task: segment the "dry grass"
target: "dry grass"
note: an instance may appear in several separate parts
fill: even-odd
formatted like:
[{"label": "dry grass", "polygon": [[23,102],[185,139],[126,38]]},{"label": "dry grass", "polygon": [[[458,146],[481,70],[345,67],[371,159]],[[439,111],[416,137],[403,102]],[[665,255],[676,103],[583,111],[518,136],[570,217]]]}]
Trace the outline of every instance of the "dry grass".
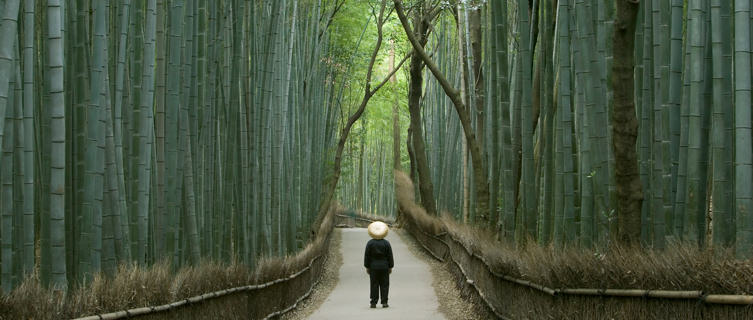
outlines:
[{"label": "dry grass", "polygon": [[401,211],[406,213],[405,218],[425,232],[435,235],[442,233],[445,229],[444,225],[437,219],[428,215],[424,208],[419,205],[415,202],[414,190],[413,185],[408,175],[401,171],[395,169],[394,173],[396,186],[396,195]]},{"label": "dry grass", "polygon": [[143,268],[131,264],[121,265],[114,277],[95,276],[90,283],[70,291],[64,298],[42,287],[36,277],[30,277],[8,295],[0,298],[0,319],[49,319],[70,318],[147,306],[161,305],[205,293],[248,284],[251,277],[251,270],[246,266],[239,264],[221,264],[213,262],[203,262],[198,266],[184,267],[174,274],[170,273],[171,266],[167,263],[161,262],[147,268]]},{"label": "dry grass", "polygon": [[[496,277],[489,271],[526,280],[552,288],[638,289],[651,290],[700,290],[707,294],[753,294],[753,260],[736,260],[728,251],[716,252],[700,250],[693,246],[674,244],[661,251],[636,248],[612,247],[605,249],[556,248],[552,246],[541,246],[532,241],[527,246],[518,248],[511,244],[498,241],[489,231],[457,223],[447,215],[441,218],[431,217],[414,202],[411,182],[404,174],[396,173],[400,207],[405,214],[408,229],[437,234],[442,230],[448,231],[443,243],[425,236],[429,250],[438,250],[438,254],[449,248],[453,262],[457,261],[485,294],[486,300],[503,316],[518,319],[749,319],[753,318],[753,307],[747,306],[705,304],[696,299],[657,299],[567,295],[558,295],[554,298],[546,293]],[[471,303],[485,305],[476,291],[465,284],[465,275],[454,263],[448,262],[451,272],[462,288],[461,293]]]},{"label": "dry grass", "polygon": [[684,244],[674,243],[664,250],[656,250],[613,246],[604,250],[576,248],[572,247],[558,248],[533,244],[520,248],[498,241],[485,230],[457,224],[450,218],[443,218],[444,222],[455,239],[462,243],[475,254],[484,258],[495,272],[532,281],[553,288],[601,288],[624,289],[669,290],[699,290],[706,293],[721,294],[753,294],[753,260],[738,260],[728,251],[716,252],[699,249],[695,246]]},{"label": "dry grass", "polygon": [[327,255],[327,259],[323,265],[321,275],[318,283],[313,289],[311,293],[307,298],[300,302],[296,308],[285,314],[280,317],[281,320],[287,320],[308,319],[323,303],[336,286],[339,280],[340,267],[343,263],[343,257],[340,249],[342,244],[342,233],[338,231],[334,231],[330,240]]},{"label": "dry grass", "polygon": [[[0,296],[0,319],[52,319],[71,318],[117,311],[140,307],[161,305],[205,293],[252,284],[258,284],[288,276],[305,268],[313,258],[324,252],[327,238],[333,227],[333,214],[344,210],[339,206],[333,206],[321,225],[316,239],[296,255],[279,258],[263,258],[254,270],[245,265],[237,263],[219,263],[211,261],[203,261],[197,266],[187,266],[172,274],[170,264],[164,261],[145,268],[132,264],[121,265],[113,277],[95,276],[90,283],[71,290],[65,295],[44,288],[36,275],[29,277],[17,288],[7,295]],[[309,288],[300,288],[303,294]]]},{"label": "dry grass", "polygon": [[511,244],[498,241],[494,235],[487,230],[457,223],[448,214],[440,219],[428,216],[425,211],[414,202],[413,187],[409,178],[403,172],[395,172],[399,205],[409,220],[425,232],[437,234],[442,230],[446,230],[469,250],[484,259],[495,272],[530,281],[553,288],[600,288],[666,290],[698,290],[712,294],[753,294],[753,260],[738,260],[728,251],[715,252],[684,244],[671,244],[666,250],[655,250],[614,246],[604,250],[573,248],[556,248],[552,246],[541,246],[534,243],[519,249]]}]

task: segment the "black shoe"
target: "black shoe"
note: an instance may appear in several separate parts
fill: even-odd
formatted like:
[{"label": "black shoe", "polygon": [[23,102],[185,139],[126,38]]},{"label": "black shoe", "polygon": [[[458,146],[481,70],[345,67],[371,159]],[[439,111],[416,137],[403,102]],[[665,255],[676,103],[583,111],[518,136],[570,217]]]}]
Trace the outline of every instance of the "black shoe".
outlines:
[{"label": "black shoe", "polygon": [[389,305],[385,303],[386,304],[382,304],[383,309],[384,308],[388,308],[389,306]]},{"label": "black shoe", "polygon": [[371,303],[370,308],[376,308],[376,304],[372,304]]}]

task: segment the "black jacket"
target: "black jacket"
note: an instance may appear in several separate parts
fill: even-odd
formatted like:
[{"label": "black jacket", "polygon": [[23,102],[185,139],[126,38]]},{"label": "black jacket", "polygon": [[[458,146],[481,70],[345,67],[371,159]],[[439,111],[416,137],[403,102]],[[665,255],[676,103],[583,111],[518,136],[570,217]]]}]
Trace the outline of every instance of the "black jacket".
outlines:
[{"label": "black jacket", "polygon": [[364,265],[366,268],[378,270],[389,269],[393,268],[394,264],[392,251],[390,243],[386,240],[382,239],[370,239],[366,246],[364,260]]}]

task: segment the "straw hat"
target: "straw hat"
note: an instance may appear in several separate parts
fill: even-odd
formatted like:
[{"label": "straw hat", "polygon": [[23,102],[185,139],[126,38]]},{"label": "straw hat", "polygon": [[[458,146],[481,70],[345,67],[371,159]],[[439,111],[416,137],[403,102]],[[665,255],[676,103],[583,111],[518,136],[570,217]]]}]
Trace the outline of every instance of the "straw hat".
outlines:
[{"label": "straw hat", "polygon": [[379,221],[375,221],[370,224],[367,229],[370,236],[375,239],[382,239],[387,236],[389,229],[387,225],[383,222]]}]

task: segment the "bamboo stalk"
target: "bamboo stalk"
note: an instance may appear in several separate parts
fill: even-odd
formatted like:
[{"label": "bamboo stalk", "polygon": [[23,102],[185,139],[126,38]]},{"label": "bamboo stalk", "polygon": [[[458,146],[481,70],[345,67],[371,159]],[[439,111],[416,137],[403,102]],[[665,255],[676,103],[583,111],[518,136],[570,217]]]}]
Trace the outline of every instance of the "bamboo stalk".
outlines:
[{"label": "bamboo stalk", "polygon": [[753,304],[753,295],[727,295],[711,294],[713,295],[708,295],[703,298],[703,301],[707,303],[716,304],[749,305]]}]

